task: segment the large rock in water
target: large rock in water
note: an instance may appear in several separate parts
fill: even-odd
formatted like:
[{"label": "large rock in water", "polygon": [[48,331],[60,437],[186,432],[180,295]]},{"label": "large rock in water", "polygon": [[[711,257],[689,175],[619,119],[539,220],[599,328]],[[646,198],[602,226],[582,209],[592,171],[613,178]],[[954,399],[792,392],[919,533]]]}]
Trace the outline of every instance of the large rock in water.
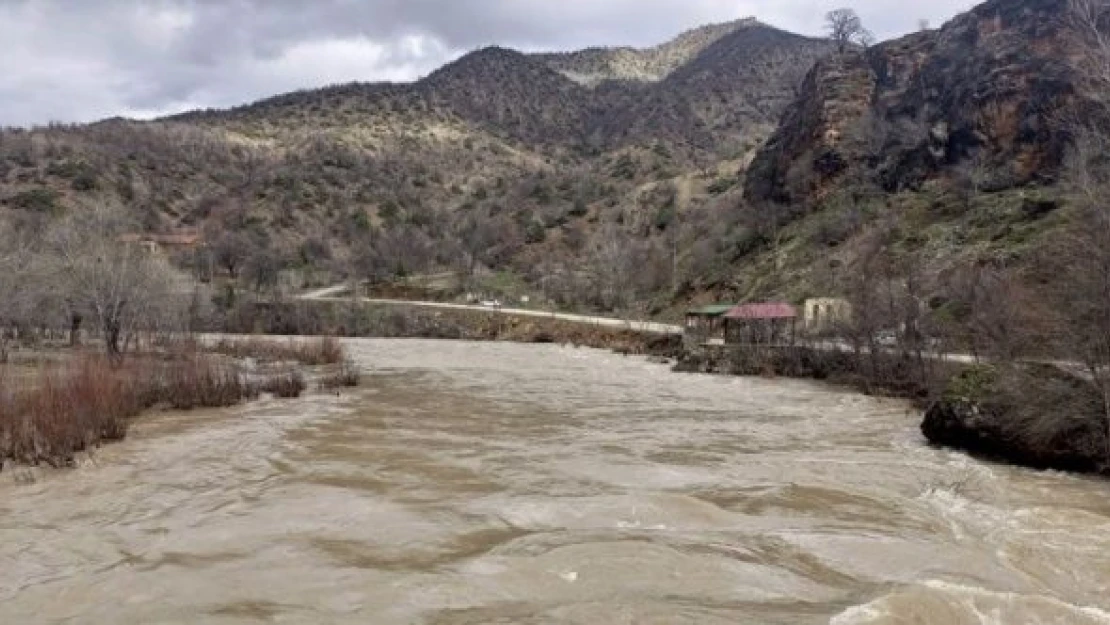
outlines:
[{"label": "large rock in water", "polygon": [[1084,472],[1106,472],[1110,466],[1110,450],[1107,445],[1107,423],[1098,391],[1087,381],[1049,365],[1025,364],[1009,368],[977,367],[969,370],[952,380],[944,396],[929,409],[921,426],[922,432],[934,444],[956,448],[1029,467]]}]

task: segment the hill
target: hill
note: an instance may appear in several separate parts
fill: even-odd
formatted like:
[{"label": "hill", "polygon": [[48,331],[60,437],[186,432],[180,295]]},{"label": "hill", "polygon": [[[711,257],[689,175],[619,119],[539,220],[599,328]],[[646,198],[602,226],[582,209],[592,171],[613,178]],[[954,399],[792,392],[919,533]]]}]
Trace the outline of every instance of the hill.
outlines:
[{"label": "hill", "polygon": [[[0,203],[21,221],[40,219],[92,202],[125,204],[146,231],[163,232],[186,228],[203,231],[214,256],[202,270],[265,289],[279,282],[328,281],[352,274],[377,279],[453,269],[466,277],[499,276],[502,283],[543,290],[561,305],[608,310],[650,300],[670,301],[662,285],[677,282],[666,238],[695,240],[721,224],[719,213],[730,210],[739,190],[735,171],[769,133],[797,87],[797,74],[830,49],[826,41],[798,37],[749,20],[697,29],[652,50],[591,50],[572,54],[528,55],[501,48],[480,49],[411,84],[350,84],[286,94],[229,110],[198,111],[146,123],[115,119],[95,124],[6,131],[0,136]],[[716,252],[705,249],[698,262],[715,262]],[[643,266],[658,266],[658,275],[643,275]],[[683,272],[700,271],[684,259]]]},{"label": "hill", "polygon": [[1074,42],[1063,27],[1062,3],[1046,0],[991,0],[941,27],[870,47],[837,53],[832,42],[790,34],[750,19],[696,29],[653,49],[595,48],[579,52],[529,55],[497,47],[475,51],[412,84],[350,84],[286,94],[229,110],[198,111],[151,122],[121,120],[0,132],[0,207],[25,226],[92,202],[122,204],[151,233],[194,228],[205,234],[207,256],[179,258],[201,277],[266,291],[355,277],[384,281],[412,275],[456,275],[459,289],[531,296],[568,308],[664,315],[688,301],[776,297],[793,299],[844,291],[863,252],[880,234],[930,276],[933,295],[956,268],[987,262],[1017,267],[1031,264],[1044,235],[1068,219],[1060,175],[1070,143],[1057,122],[1081,109],[1084,98],[1067,66]]},{"label": "hill", "polygon": [[744,175],[745,203],[751,222],[775,224],[773,234],[763,230],[764,248],[749,258],[744,271],[721,280],[737,293],[776,291],[799,297],[830,282],[829,262],[849,274],[864,245],[881,235],[887,246],[923,260],[916,262],[933,293],[944,292],[944,281],[966,267],[989,266],[1025,273],[1035,269],[1047,237],[1071,219],[1065,168],[1077,119],[1089,117],[1093,98],[1074,68],[1080,43],[1068,25],[1067,4],[1050,0],[990,0],[935,30],[917,33],[869,48],[823,58],[809,73],[799,95]]}]

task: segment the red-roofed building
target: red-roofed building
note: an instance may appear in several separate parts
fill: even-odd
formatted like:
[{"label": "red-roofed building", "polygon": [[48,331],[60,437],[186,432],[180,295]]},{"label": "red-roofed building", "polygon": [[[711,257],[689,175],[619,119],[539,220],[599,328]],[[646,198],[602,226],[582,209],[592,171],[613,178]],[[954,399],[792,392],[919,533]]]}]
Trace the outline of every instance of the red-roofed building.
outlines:
[{"label": "red-roofed building", "polygon": [[797,321],[799,317],[798,311],[794,306],[784,303],[754,303],[737,306],[725,314],[725,336],[727,344],[736,345],[781,346],[794,345]]}]

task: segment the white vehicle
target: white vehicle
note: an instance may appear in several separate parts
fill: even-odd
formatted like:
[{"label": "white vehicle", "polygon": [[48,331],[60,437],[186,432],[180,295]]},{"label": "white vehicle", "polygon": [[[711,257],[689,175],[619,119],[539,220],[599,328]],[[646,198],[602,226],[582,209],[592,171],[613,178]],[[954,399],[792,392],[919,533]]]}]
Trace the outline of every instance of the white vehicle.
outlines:
[{"label": "white vehicle", "polygon": [[898,337],[897,333],[891,330],[879,332],[876,336],[876,342],[880,345],[887,347],[892,347],[898,345]]},{"label": "white vehicle", "polygon": [[502,303],[498,300],[486,300],[479,303],[484,307],[498,309],[502,307]]}]

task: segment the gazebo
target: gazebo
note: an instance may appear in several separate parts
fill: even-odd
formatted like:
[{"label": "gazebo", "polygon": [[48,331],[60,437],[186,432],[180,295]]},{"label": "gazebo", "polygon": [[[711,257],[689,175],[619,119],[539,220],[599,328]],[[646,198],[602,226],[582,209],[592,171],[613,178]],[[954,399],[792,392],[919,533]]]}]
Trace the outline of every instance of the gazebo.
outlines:
[{"label": "gazebo", "polygon": [[688,311],[686,315],[686,321],[684,329],[684,341],[689,346],[695,346],[715,342],[724,343],[725,334],[724,316],[736,306],[732,304],[713,304]]}]

